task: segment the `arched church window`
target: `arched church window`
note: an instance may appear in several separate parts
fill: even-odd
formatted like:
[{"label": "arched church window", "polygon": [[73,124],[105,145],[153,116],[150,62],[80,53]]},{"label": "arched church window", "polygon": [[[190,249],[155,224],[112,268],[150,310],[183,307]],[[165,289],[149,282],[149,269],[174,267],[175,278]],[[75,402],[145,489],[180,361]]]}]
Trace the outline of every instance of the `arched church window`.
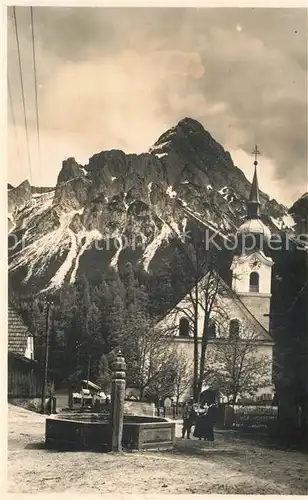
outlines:
[{"label": "arched church window", "polygon": [[233,319],[230,321],[229,328],[229,337],[232,338],[238,338],[239,336],[240,328],[240,324],[238,320],[237,319]]},{"label": "arched church window", "polygon": [[208,338],[216,338],[216,324],[214,320],[210,320],[209,322],[208,331]]},{"label": "arched church window", "polygon": [[187,318],[181,318],[179,324],[179,335],[182,337],[188,337],[189,335],[189,322]]},{"label": "arched church window", "polygon": [[259,291],[259,274],[256,272],[252,272],[250,273],[249,286],[249,291],[252,292],[258,293]]}]

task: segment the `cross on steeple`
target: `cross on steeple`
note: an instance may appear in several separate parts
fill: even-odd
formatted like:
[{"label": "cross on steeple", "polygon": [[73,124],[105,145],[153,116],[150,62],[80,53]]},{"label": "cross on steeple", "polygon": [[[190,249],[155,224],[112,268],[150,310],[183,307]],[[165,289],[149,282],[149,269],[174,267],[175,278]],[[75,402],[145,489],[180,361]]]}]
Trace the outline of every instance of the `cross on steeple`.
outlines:
[{"label": "cross on steeple", "polygon": [[258,160],[257,162],[258,155],[260,155],[261,154],[259,150],[258,151],[258,147],[259,146],[255,145],[255,149],[251,152],[255,155],[255,159],[254,164],[256,167],[258,164]]},{"label": "cross on steeple", "polygon": [[249,218],[259,218],[260,212],[260,203],[259,190],[257,174],[257,167],[258,163],[257,159],[260,154],[260,152],[257,145],[255,145],[255,148],[252,153],[255,155],[255,159],[254,163],[255,169],[251,186],[251,189],[248,204],[248,214]]}]

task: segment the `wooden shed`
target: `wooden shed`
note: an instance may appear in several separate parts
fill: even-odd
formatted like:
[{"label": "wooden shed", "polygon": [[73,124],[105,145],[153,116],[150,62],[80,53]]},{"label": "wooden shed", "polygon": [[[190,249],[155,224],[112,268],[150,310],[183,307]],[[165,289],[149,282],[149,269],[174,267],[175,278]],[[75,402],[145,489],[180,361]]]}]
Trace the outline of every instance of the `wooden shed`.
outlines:
[{"label": "wooden shed", "polygon": [[36,398],[41,396],[42,392],[43,379],[44,375],[42,366],[34,360],[34,340],[33,335],[29,330],[21,317],[16,311],[13,306],[9,305],[8,316],[8,398]]}]

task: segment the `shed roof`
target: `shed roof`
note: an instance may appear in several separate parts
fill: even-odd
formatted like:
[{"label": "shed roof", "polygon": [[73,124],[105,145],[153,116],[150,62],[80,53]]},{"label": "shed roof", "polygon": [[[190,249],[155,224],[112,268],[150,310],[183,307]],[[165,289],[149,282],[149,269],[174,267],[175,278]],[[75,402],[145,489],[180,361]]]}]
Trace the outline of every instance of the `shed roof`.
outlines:
[{"label": "shed roof", "polygon": [[16,311],[12,305],[9,305],[8,310],[8,351],[15,354],[19,355],[24,356],[27,346],[27,340],[29,336],[33,336],[25,324],[21,317]]},{"label": "shed roof", "polygon": [[80,381],[84,384],[86,384],[93,389],[97,390],[101,390],[101,388],[97,385],[94,383],[90,381],[84,380]]}]

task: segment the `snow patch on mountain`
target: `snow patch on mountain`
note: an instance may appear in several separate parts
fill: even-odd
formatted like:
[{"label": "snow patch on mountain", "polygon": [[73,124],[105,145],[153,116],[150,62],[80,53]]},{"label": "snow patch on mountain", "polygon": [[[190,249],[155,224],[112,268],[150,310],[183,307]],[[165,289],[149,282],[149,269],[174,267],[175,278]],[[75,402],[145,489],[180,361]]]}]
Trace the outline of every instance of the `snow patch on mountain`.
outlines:
[{"label": "snow patch on mountain", "polygon": [[273,217],[274,216],[270,216],[270,218],[274,225],[279,229],[281,229],[281,227],[282,221]]},{"label": "snow patch on mountain", "polygon": [[98,230],[86,231],[84,230],[76,235],[76,241],[78,249],[76,257],[75,262],[70,278],[70,283],[74,283],[76,279],[76,275],[78,270],[80,258],[88,247],[90,247],[91,243],[94,241],[100,240],[102,238],[102,234]]},{"label": "snow patch on mountain", "polygon": [[182,206],[186,207],[188,204],[183,200],[179,198],[178,200],[181,202]]},{"label": "snow patch on mountain", "polygon": [[164,241],[168,240],[173,234],[173,233],[169,225],[164,222],[160,232],[146,248],[143,257],[143,265],[145,270],[148,271],[149,266],[151,262],[157,251]]},{"label": "snow patch on mountain", "polygon": [[117,248],[116,252],[112,258],[110,264],[110,266],[116,269],[118,269],[118,259],[121,252],[123,248],[123,239],[121,234],[119,233],[115,233],[112,237],[113,243],[116,248]]},{"label": "snow patch on mountain", "polygon": [[8,234],[12,233],[16,226],[16,225],[13,218],[11,214],[9,214],[8,217]]},{"label": "snow patch on mountain", "polygon": [[72,230],[68,228],[68,235],[70,239],[70,244],[69,251],[65,260],[57,271],[53,278],[50,281],[48,286],[44,291],[50,290],[52,288],[57,288],[61,286],[72,267],[74,259],[76,258],[77,250],[77,246],[76,237]]},{"label": "snow patch on mountain", "polygon": [[282,219],[285,226],[285,227],[292,228],[295,226],[295,222],[293,218],[290,214],[286,214],[288,215],[284,215]]},{"label": "snow patch on mountain", "polygon": [[221,195],[225,195],[227,193],[228,189],[228,188],[229,187],[225,186],[219,190],[218,191]]},{"label": "snow patch on mountain", "polygon": [[184,243],[185,242],[188,235],[188,233],[186,233],[187,225],[188,221],[187,217],[184,217],[182,221],[182,232],[181,239]]},{"label": "snow patch on mountain", "polygon": [[232,203],[235,199],[236,197],[234,193],[227,187],[229,186],[225,186],[219,190],[218,191],[221,195],[228,203]]},{"label": "snow patch on mountain", "polygon": [[169,196],[171,198],[175,198],[177,194],[178,193],[174,191],[172,186],[169,186],[166,191],[166,192]]},{"label": "snow patch on mountain", "polygon": [[53,201],[54,195],[54,191],[48,192],[50,193],[45,193],[41,196],[37,198],[32,199],[30,203],[25,208],[22,213],[23,218],[21,228],[28,227],[30,222],[33,217],[38,217],[36,216],[41,215],[46,211],[51,208]]},{"label": "snow patch on mountain", "polygon": [[288,214],[287,214],[280,218],[276,218],[272,216],[270,216],[270,218],[274,225],[280,230],[287,229],[291,229],[295,226],[295,222],[292,216]]},{"label": "snow patch on mountain", "polygon": [[173,220],[172,220],[170,224],[171,229],[176,233],[176,235],[180,237],[181,236],[181,232],[177,223]]},{"label": "snow patch on mountain", "polygon": [[130,205],[126,202],[127,192],[124,192],[123,199],[123,203],[125,207],[126,211],[128,210],[129,206]]},{"label": "snow patch on mountain", "polygon": [[159,143],[157,143],[149,149],[149,153],[154,153],[156,156],[156,152],[158,152],[159,153],[163,147],[170,144],[170,140]]},{"label": "snow patch on mountain", "polygon": [[[63,281],[65,277],[72,265],[73,258],[76,257],[76,235],[69,229],[69,225],[75,214],[81,213],[82,209],[61,214],[60,219],[60,226],[53,231],[33,241],[25,247],[24,243],[21,250],[15,254],[9,266],[9,270],[15,270],[25,265],[28,265],[28,271],[24,281],[26,283],[32,275],[42,273],[44,266],[46,266],[52,257],[58,253],[60,248],[65,248],[69,247],[69,253],[50,283],[48,289],[54,286],[59,286]],[[27,242],[26,237],[31,233],[27,230],[23,238],[25,245]],[[35,265],[38,269],[34,272]]]}]

